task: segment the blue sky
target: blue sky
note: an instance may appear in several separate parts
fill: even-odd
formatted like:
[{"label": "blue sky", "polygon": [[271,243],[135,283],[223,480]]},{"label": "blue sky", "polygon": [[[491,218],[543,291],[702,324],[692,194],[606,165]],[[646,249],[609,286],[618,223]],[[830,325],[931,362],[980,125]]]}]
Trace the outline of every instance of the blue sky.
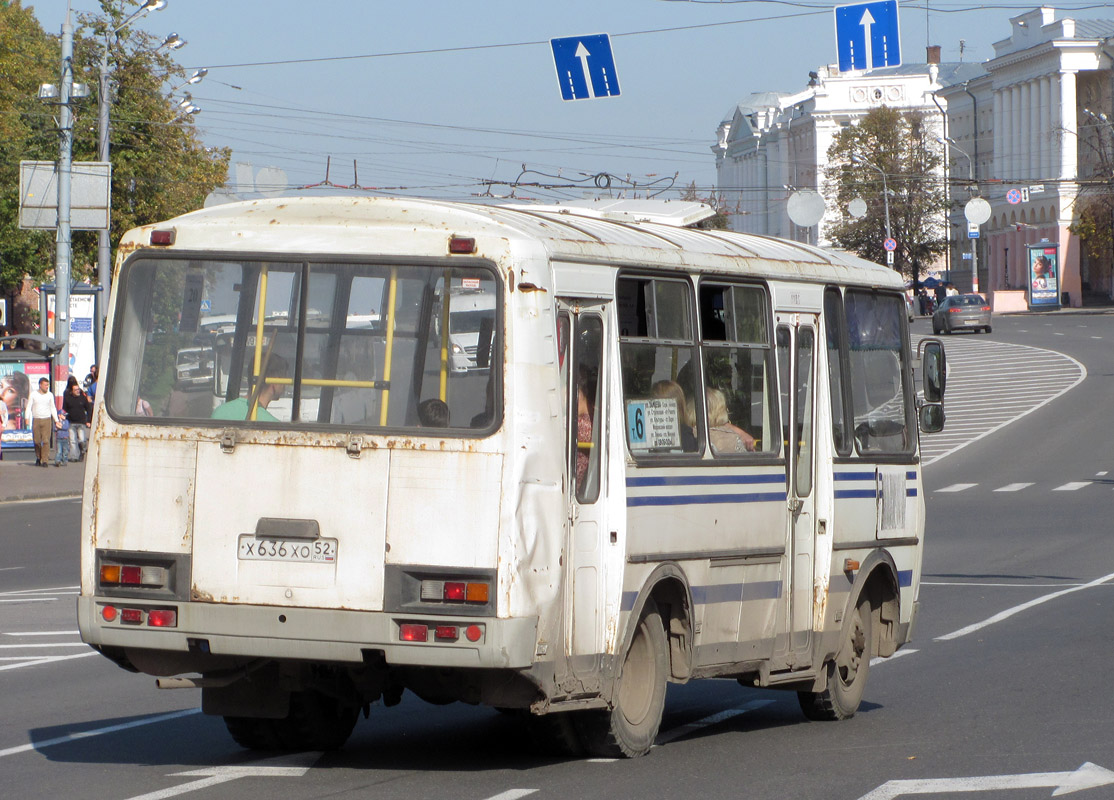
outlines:
[{"label": "blue sky", "polygon": [[[717,123],[738,99],[758,90],[797,91],[807,84],[809,71],[836,60],[832,5],[819,2],[694,2],[690,0],[486,0],[414,0],[390,3],[372,0],[170,0],[167,7],[134,23],[160,37],[173,30],[190,43],[175,54],[183,67],[208,67],[208,78],[192,89],[193,102],[203,109],[196,122],[207,144],[233,148],[233,160],[284,169],[294,187],[324,181],[327,155],[332,157],[330,181],[432,196],[465,197],[485,191],[484,180],[514,181],[524,162],[532,171],[523,181],[575,183],[603,171],[643,186],[678,173],[677,184],[711,188],[715,175],[711,147]],[[965,39],[964,61],[983,61],[993,55],[993,42],[1009,37],[1009,18],[1036,5],[1005,1],[988,7],[969,0],[923,0],[901,5],[902,50],[905,63],[923,62],[927,39],[942,46],[944,61],[960,61],[960,39]],[[604,32],[611,34],[622,95],[616,98],[562,102],[548,42],[549,38]],[[59,33],[68,0],[25,0],[48,32]],[[1063,14],[1082,19],[1112,17],[1109,4],[1066,3]],[[583,189],[542,190],[521,187],[516,195],[549,199],[582,196]],[[250,63],[372,55],[374,57],[254,66]],[[98,10],[98,0],[69,0],[74,12]]]}]

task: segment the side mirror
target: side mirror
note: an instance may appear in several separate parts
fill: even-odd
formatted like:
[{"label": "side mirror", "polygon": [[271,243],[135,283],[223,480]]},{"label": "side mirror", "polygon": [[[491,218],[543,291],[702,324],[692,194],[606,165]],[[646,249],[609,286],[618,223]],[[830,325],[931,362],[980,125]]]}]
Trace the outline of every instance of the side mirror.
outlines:
[{"label": "side mirror", "polygon": [[929,404],[942,402],[946,387],[946,360],[943,345],[939,340],[929,339],[921,342],[921,354],[923,389],[924,399]]},{"label": "side mirror", "polygon": [[944,409],[942,403],[933,403],[923,405],[918,409],[919,423],[920,430],[925,433],[936,433],[943,430],[945,419]]}]

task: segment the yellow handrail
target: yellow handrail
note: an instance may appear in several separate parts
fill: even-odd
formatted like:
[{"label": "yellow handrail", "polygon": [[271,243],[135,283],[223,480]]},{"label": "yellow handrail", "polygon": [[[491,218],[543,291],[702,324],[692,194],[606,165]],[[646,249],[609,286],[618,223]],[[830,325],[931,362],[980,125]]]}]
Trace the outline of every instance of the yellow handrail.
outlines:
[{"label": "yellow handrail", "polygon": [[384,362],[384,379],[388,384],[387,388],[383,389],[380,418],[380,426],[386,426],[388,417],[390,391],[389,386],[391,375],[394,333],[396,296],[397,292],[397,267],[392,267],[388,299],[389,306],[386,335],[386,350]]},{"label": "yellow handrail", "polygon": [[449,350],[449,323],[451,270],[445,269],[443,275],[443,297],[441,326],[440,379],[439,397],[443,402],[447,401],[447,385]]},{"label": "yellow handrail", "polygon": [[[268,267],[264,264],[260,276],[260,287],[253,371],[256,386],[258,386],[262,367],[262,350],[268,283]],[[257,421],[258,400],[258,390],[252,393],[253,400],[249,412],[249,420]]]}]

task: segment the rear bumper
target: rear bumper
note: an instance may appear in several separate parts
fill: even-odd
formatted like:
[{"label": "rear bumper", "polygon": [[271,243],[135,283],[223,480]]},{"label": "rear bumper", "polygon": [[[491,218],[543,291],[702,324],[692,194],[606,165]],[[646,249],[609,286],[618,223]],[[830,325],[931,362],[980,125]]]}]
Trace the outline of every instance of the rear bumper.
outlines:
[{"label": "rear bumper", "polygon": [[[533,665],[536,648],[537,618],[514,618],[510,619],[415,615],[359,611],[180,602],[148,604],[137,601],[82,596],[77,599],[78,624],[83,640],[90,645],[186,653],[198,651],[201,641],[213,656],[286,659],[338,663],[362,663],[367,651],[380,651],[389,665],[508,669],[525,669]],[[98,607],[108,602],[117,606],[146,605],[177,608],[177,628],[155,628],[103,622]],[[421,623],[459,626],[461,637],[453,642],[433,641],[414,643],[399,641],[399,623]],[[484,633],[477,643],[468,642],[462,632],[468,625],[480,625]]]}]

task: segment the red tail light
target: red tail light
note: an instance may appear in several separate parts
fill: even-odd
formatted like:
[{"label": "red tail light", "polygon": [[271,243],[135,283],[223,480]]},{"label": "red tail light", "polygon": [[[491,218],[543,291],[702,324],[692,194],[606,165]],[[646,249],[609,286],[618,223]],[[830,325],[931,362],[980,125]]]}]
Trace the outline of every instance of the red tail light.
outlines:
[{"label": "red tail light", "polygon": [[949,313],[956,313],[965,310],[959,307],[954,307],[949,309]]},{"label": "red tail light", "polygon": [[444,599],[447,601],[453,601],[460,602],[465,600],[466,594],[466,584],[462,582],[446,582],[444,586]]},{"label": "red tail light", "polygon": [[991,310],[989,306],[984,306],[979,309],[982,311],[989,311]]},{"label": "red tail light", "polygon": [[129,608],[121,609],[120,616],[121,622],[127,624],[141,624],[142,622],[143,612],[139,609]]},{"label": "red tail light", "polygon": [[459,637],[459,630],[457,626],[451,625],[439,625],[435,627],[435,639],[440,640],[456,641]]},{"label": "red tail light", "polygon": [[400,627],[400,638],[403,641],[418,642],[426,642],[428,639],[428,626],[420,624],[402,624]]},{"label": "red tail light", "polygon": [[147,624],[152,627],[176,627],[176,610],[170,609],[153,609],[148,614],[148,620]]}]

